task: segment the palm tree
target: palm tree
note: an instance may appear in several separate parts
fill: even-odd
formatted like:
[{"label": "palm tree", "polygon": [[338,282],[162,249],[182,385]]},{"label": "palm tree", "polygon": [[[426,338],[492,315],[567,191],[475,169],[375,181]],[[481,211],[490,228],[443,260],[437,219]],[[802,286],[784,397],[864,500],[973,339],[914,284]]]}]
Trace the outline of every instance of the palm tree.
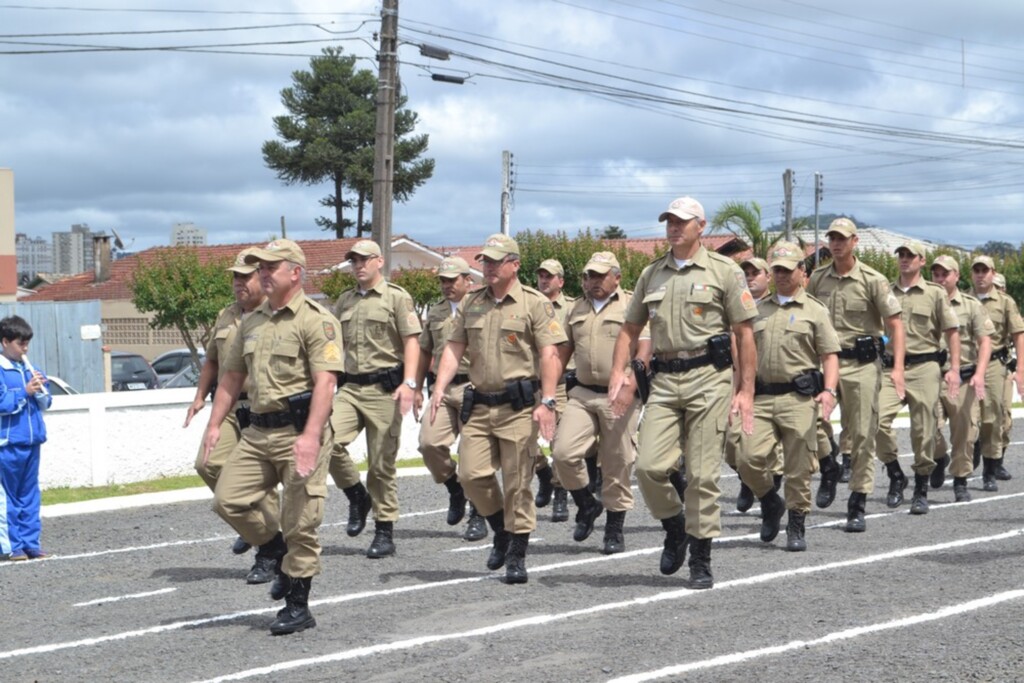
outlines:
[{"label": "palm tree", "polygon": [[750,245],[754,255],[763,258],[767,258],[771,246],[782,237],[782,233],[775,233],[764,230],[761,226],[761,208],[756,201],[747,202],[730,201],[723,204],[712,219],[710,227],[712,232],[723,230],[727,231]]}]

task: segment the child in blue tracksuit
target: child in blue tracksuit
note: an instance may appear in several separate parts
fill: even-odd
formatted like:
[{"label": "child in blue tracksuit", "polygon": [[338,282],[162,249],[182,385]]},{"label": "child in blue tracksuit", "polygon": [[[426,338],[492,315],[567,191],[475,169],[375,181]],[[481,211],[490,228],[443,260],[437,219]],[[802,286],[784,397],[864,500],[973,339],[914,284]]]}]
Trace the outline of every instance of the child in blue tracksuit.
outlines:
[{"label": "child in blue tracksuit", "polygon": [[40,446],[47,438],[42,412],[51,406],[52,397],[47,390],[45,376],[33,368],[26,355],[33,332],[30,325],[18,315],[0,319],[0,423],[0,480],[6,501],[0,514],[0,550],[13,561],[47,557],[40,544],[40,495],[39,482]]}]

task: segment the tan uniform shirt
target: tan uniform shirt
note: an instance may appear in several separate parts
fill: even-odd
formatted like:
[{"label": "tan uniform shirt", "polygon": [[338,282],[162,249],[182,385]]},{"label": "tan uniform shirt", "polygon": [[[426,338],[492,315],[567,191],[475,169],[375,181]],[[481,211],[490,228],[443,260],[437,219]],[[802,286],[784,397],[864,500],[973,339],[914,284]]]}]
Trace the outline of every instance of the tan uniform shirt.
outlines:
[{"label": "tan uniform shirt", "polygon": [[673,358],[673,353],[702,349],[710,337],[728,331],[731,326],[754,318],[757,314],[757,306],[746,284],[744,273],[735,262],[701,246],[693,258],[682,269],[678,268],[670,252],[646,267],[637,282],[636,291],[626,311],[625,321],[639,325],[649,324],[654,354],[663,359]]},{"label": "tan uniform shirt", "polygon": [[[419,337],[419,343],[421,350],[431,355],[431,362],[429,370],[436,372],[443,351],[455,322],[455,316],[450,301],[444,300],[434,305],[428,310],[426,324]],[[469,369],[469,361],[468,356],[464,354],[457,370],[457,374],[467,374]]]},{"label": "tan uniform shirt", "polygon": [[250,384],[249,395],[252,411],[260,414],[288,410],[287,397],[313,389],[313,374],[324,371],[337,372],[342,371],[342,350],[336,321],[329,311],[300,291],[280,310],[272,312],[268,300],[242,321],[239,331],[221,364],[224,371],[247,372]]},{"label": "tan uniform shirt", "polygon": [[1024,322],[1021,318],[1018,307],[1011,297],[993,287],[987,296],[980,296],[974,293],[985,309],[994,327],[992,335],[992,349],[993,353],[1003,349],[1012,350],[1014,334],[1024,332]]},{"label": "tan uniform shirt", "polygon": [[410,335],[418,335],[423,331],[411,297],[403,288],[382,279],[362,296],[356,288],[348,290],[340,294],[333,313],[341,323],[345,352],[344,370],[348,373],[362,374],[395,367],[404,361],[404,338]]},{"label": "tan uniform shirt", "polygon": [[[978,344],[981,337],[993,335],[994,327],[985,309],[975,297],[958,290],[949,301],[951,307],[959,321],[959,330],[961,349],[961,367],[976,364],[978,359]],[[947,347],[943,336],[943,348]],[[950,366],[947,361],[946,370]]]},{"label": "tan uniform shirt", "polygon": [[757,319],[753,322],[758,363],[757,378],[766,383],[786,383],[807,370],[821,368],[820,355],[840,352],[839,340],[824,304],[800,289],[790,301],[781,304],[776,294],[760,301]]},{"label": "tan uniform shirt", "polygon": [[[217,381],[219,382],[225,371],[222,361],[230,348],[239,329],[243,314],[240,303],[235,302],[221,310],[215,322],[212,336],[206,347],[206,357],[208,362],[218,363]],[[247,375],[241,391],[248,392],[249,388],[249,379]]]},{"label": "tan uniform shirt", "polygon": [[837,275],[833,263],[819,268],[812,273],[807,289],[808,293],[822,301],[828,310],[843,349],[853,348],[856,337],[864,336],[881,337],[884,332],[884,319],[901,313],[900,303],[893,294],[885,277],[875,270],[858,260],[851,271],[843,276]]},{"label": "tan uniform shirt", "polygon": [[[554,307],[556,317],[563,328],[567,333],[567,319],[570,312],[577,301],[575,297],[568,297],[561,291],[558,297],[552,303]],[[569,371],[576,368],[575,359],[571,357],[563,371]]]},{"label": "tan uniform shirt", "polygon": [[581,383],[599,386],[607,386],[610,378],[614,346],[618,334],[625,320],[625,314],[632,295],[619,287],[610,296],[608,301],[600,311],[596,311],[592,301],[585,297],[578,299],[567,314],[566,335],[574,350],[572,358],[576,361],[577,378]]},{"label": "tan uniform shirt", "polygon": [[902,310],[902,319],[905,331],[905,354],[933,354],[941,349],[945,331],[959,328],[959,320],[952,310],[945,290],[941,285],[920,278],[904,292],[897,282],[891,285],[891,290]]},{"label": "tan uniform shirt", "polygon": [[497,303],[487,287],[467,294],[459,305],[450,340],[467,345],[466,352],[470,359],[469,373],[471,381],[478,390],[485,392],[503,391],[507,380],[536,377],[538,358],[537,350],[543,347],[566,342],[567,338],[550,301],[538,291],[515,282],[505,298]]}]

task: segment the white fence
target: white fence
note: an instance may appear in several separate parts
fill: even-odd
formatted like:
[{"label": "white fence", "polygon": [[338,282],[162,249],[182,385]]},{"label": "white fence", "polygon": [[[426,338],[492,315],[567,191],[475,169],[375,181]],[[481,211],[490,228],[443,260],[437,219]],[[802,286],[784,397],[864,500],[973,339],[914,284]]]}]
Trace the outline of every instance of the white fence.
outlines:
[{"label": "white fence", "polygon": [[[194,389],[162,389],[133,392],[94,393],[54,397],[52,407],[44,415],[49,437],[41,452],[40,484],[42,488],[92,486],[129,483],[161,477],[192,474],[194,462],[210,412],[210,401],[186,429],[183,425],[187,409],[195,393]],[[410,415],[404,419],[399,459],[418,457],[417,447],[419,426]],[[365,459],[366,449],[364,436],[348,447],[351,455],[357,462]]]}]

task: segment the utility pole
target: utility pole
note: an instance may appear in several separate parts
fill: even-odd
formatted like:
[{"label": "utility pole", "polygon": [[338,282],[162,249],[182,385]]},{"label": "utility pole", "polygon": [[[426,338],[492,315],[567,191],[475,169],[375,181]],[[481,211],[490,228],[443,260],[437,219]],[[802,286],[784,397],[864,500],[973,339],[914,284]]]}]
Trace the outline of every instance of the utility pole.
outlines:
[{"label": "utility pole", "polygon": [[372,211],[372,237],[380,246],[384,262],[383,271],[386,277],[391,277],[391,245],[393,196],[395,115],[398,81],[397,42],[398,0],[384,0],[381,15],[382,21],[378,59],[379,70],[377,102]]},{"label": "utility pole", "polygon": [[820,260],[819,237],[819,211],[820,203],[823,197],[823,193],[822,174],[819,172],[815,172],[815,218],[814,245],[815,253],[814,257],[815,261],[815,268],[819,265]]},{"label": "utility pole", "polygon": [[281,236],[283,238],[287,238],[286,225],[285,215],[280,216]]},{"label": "utility pole", "polygon": [[792,237],[792,199],[793,171],[787,168],[783,175],[784,190],[785,236],[787,241],[791,241]]},{"label": "utility pole", "polygon": [[510,229],[510,218],[511,180],[511,154],[508,150],[502,151],[502,181],[501,204],[501,213],[500,232],[505,235],[509,235]]}]

